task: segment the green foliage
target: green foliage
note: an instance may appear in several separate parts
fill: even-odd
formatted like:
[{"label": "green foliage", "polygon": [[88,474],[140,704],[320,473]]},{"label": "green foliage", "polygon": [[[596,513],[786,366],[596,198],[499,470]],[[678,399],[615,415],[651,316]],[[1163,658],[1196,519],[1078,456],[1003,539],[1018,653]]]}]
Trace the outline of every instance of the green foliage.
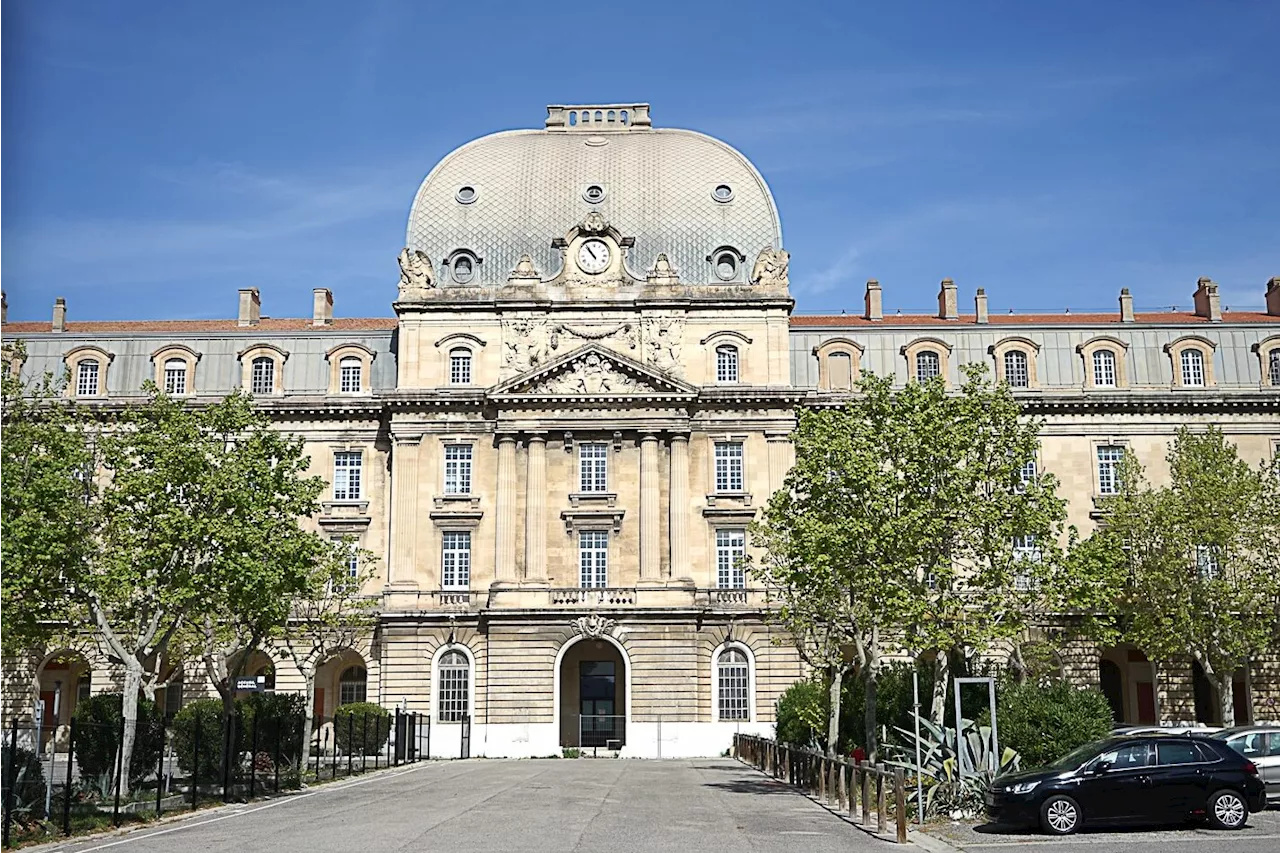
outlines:
[{"label": "green foliage", "polygon": [[388,741],[391,723],[389,711],[375,703],[359,702],[340,705],[335,712],[333,723],[337,749],[343,754],[359,753],[362,745],[364,755],[378,754]]},{"label": "green foliage", "polygon": [[[96,777],[104,774],[114,776],[120,733],[123,696],[119,693],[105,693],[81,699],[77,704],[75,712],[76,730],[74,749],[76,760],[83,776]],[[129,764],[129,783],[133,786],[155,771],[164,745],[165,733],[163,717],[157,712],[153,703],[143,698],[138,698],[136,736]]]},{"label": "green foliage", "polygon": [[[916,747],[918,742],[925,797],[924,812],[926,816],[947,815],[954,817],[971,817],[981,812],[983,794],[996,776],[1019,771],[1020,755],[1007,746],[1000,749],[998,765],[995,759],[996,746],[990,727],[976,724],[971,720],[962,718],[959,738],[955,728],[937,726],[922,717],[919,722],[921,734],[917,741],[913,727],[897,729],[898,743],[889,745],[888,750],[892,757],[888,764],[904,767],[914,776],[916,764]],[[910,800],[915,800],[915,785],[908,785]]]},{"label": "green foliage", "polygon": [[[13,780],[13,810],[15,815],[21,815],[27,819],[38,819],[44,816],[44,806],[46,786],[42,761],[36,752],[22,747],[14,749],[7,746],[1,750],[0,775],[7,790],[11,779]],[[11,768],[11,759],[17,767]]]},{"label": "green foliage", "polygon": [[776,703],[776,738],[780,743],[809,748],[818,746],[825,733],[829,699],[827,687],[818,681],[806,679],[795,682],[782,693]]},{"label": "green foliage", "polygon": [[252,694],[236,703],[241,735],[241,746],[246,749],[253,749],[255,728],[257,732],[257,748],[259,753],[267,753],[274,761],[277,739],[279,740],[281,760],[297,766],[303,753],[303,726],[306,709],[306,697],[292,693],[264,692]]},{"label": "green foliage", "polygon": [[[1026,767],[1036,767],[1048,764],[1080,746],[1109,735],[1113,723],[1111,710],[1105,696],[1097,689],[1079,689],[1063,681],[1044,686],[1031,683],[1002,685],[997,696],[998,732],[1001,744],[1018,751]],[[985,713],[978,719],[985,724],[989,724],[989,713]]]},{"label": "green foliage", "polygon": [[[196,768],[200,779],[210,780],[217,777],[221,767],[221,752],[224,739],[223,717],[224,711],[223,703],[216,699],[200,699],[184,705],[173,718],[173,747],[181,770],[190,774]],[[198,757],[196,753],[197,744],[196,733],[198,727],[199,732],[198,743]]]}]

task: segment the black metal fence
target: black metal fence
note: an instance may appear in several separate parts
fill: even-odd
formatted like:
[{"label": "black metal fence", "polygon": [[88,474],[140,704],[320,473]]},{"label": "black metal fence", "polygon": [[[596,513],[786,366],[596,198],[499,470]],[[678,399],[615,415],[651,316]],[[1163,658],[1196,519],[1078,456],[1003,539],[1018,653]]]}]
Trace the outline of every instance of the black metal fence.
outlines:
[{"label": "black metal fence", "polygon": [[3,844],[69,835],[75,830],[153,817],[179,809],[196,809],[201,803],[245,801],[301,787],[307,781],[331,780],[426,759],[431,755],[431,731],[429,715],[399,711],[338,714],[336,718],[317,718],[306,750],[301,744],[301,720],[247,719],[237,715],[195,718],[148,735],[139,728],[128,769],[122,767],[123,724],[109,725],[74,720],[49,732],[29,721],[11,720],[4,733],[2,746]]}]

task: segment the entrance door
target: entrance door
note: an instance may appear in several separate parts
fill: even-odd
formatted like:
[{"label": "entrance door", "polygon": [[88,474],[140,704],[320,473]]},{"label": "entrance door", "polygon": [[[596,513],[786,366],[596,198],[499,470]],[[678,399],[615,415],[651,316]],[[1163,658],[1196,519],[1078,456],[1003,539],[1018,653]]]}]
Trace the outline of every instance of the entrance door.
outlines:
[{"label": "entrance door", "polygon": [[616,708],[616,670],[614,661],[581,661],[579,672],[581,747],[604,747],[612,740],[620,740],[621,735]]}]

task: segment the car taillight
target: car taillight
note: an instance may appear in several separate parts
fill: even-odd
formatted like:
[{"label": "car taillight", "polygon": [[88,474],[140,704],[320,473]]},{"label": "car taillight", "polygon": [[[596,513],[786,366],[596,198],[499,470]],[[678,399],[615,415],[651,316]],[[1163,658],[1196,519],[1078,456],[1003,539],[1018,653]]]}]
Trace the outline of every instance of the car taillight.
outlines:
[{"label": "car taillight", "polygon": [[1251,761],[1245,761],[1244,770],[1247,775],[1258,776],[1259,772],[1257,766]]}]

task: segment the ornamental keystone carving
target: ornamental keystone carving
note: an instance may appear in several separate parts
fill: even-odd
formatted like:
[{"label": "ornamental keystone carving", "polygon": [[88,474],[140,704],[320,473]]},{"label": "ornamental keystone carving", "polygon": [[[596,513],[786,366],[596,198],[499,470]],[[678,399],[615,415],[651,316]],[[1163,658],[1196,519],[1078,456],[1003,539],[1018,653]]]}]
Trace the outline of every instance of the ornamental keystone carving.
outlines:
[{"label": "ornamental keystone carving", "polygon": [[580,360],[573,362],[569,369],[549,380],[542,389],[549,393],[570,394],[624,393],[638,391],[641,387],[632,377],[619,371],[612,361],[593,351]]},{"label": "ornamental keystone carving", "polygon": [[584,234],[603,234],[606,230],[608,226],[604,217],[600,212],[593,210],[585,216],[580,225],[580,231]]},{"label": "ornamental keystone carving", "polygon": [[751,284],[776,285],[788,285],[789,252],[783,249],[774,250],[772,246],[768,245],[758,254],[750,278]]},{"label": "ornamental keystone carving", "polygon": [[665,253],[660,253],[651,269],[647,271],[647,283],[651,285],[674,285],[679,283],[678,270],[673,267]]},{"label": "ornamental keystone carving", "polygon": [[412,250],[406,247],[402,250],[397,259],[400,268],[399,301],[405,302],[422,301],[426,295],[426,291],[436,288],[435,274],[429,256],[420,250]]},{"label": "ornamental keystone carving", "polygon": [[615,620],[595,614],[591,614],[573,620],[572,625],[574,633],[589,639],[599,639],[603,636],[611,633],[617,624]]},{"label": "ornamental keystone carving", "polygon": [[530,255],[526,253],[522,255],[516,266],[509,275],[508,282],[519,284],[538,283],[541,281],[541,276],[534,264]]}]

